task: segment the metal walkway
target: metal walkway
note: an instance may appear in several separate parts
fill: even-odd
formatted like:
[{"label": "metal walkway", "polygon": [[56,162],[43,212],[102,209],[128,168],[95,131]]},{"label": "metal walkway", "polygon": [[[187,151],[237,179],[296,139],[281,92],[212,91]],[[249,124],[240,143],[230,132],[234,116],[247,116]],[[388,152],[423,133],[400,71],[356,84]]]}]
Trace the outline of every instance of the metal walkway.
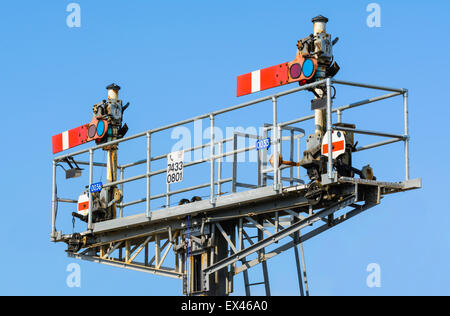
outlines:
[{"label": "metal walkway", "polygon": [[[270,295],[267,260],[294,248],[301,295],[308,293],[304,254],[301,246],[301,264],[297,246],[307,240],[336,226],[380,203],[381,199],[389,194],[420,188],[422,180],[409,178],[408,91],[404,90],[328,79],[165,126],[98,146],[81,150],[57,157],[53,160],[53,188],[51,241],[71,243],[75,234],[57,230],[57,221],[70,222],[70,217],[58,210],[58,203],[76,204],[77,200],[72,197],[60,197],[57,193],[57,165],[70,156],[80,165],[89,166],[88,185],[94,182],[94,168],[105,168],[106,164],[94,161],[94,152],[112,144],[125,145],[133,139],[144,139],[147,156],[140,160],[119,165],[120,181],[103,184],[104,187],[119,185],[124,195],[124,201],[117,204],[121,214],[113,220],[94,223],[90,209],[86,229],[76,235],[84,245],[77,252],[67,252],[72,257],[183,280],[184,293],[190,295],[225,295],[234,292],[233,276],[243,272],[246,294],[251,295],[250,287],[264,284],[266,293]],[[300,159],[301,141],[306,132],[297,124],[314,119],[314,114],[284,122],[278,122],[278,100],[284,96],[313,88],[320,85],[341,85],[387,91],[384,95],[333,108],[330,99],[328,103],[328,130],[349,131],[353,133],[388,138],[383,141],[355,148],[359,152],[398,142],[404,142],[404,178],[399,183],[337,176],[331,172],[321,177],[329,192],[340,192],[336,198],[330,193],[324,201],[318,204],[313,203],[305,197],[308,187],[300,173],[300,167],[281,165],[276,158],[272,167],[269,163],[268,150],[257,150],[255,163],[256,172],[243,172],[244,177],[238,177],[238,154],[256,152],[255,144],[239,146],[239,138],[256,140],[271,137],[271,154],[276,157],[287,152],[290,160]],[[185,153],[209,148],[208,156],[184,164],[184,168],[204,166],[203,173],[209,172],[209,182],[174,189],[164,182],[165,192],[151,194],[162,187],[159,176],[167,174],[167,168],[153,170],[153,166],[164,162],[168,154],[152,155],[152,141],[159,133],[209,118],[210,128],[210,142],[183,149]],[[337,113],[337,123],[342,122],[343,113],[354,108],[391,98],[402,95],[404,135],[389,133],[352,129],[332,124],[332,113]],[[267,101],[272,102],[272,122],[262,126],[262,135],[236,132],[229,138],[217,138],[214,132],[218,116]],[[181,205],[173,205],[173,199],[206,190],[207,199]],[[248,269],[262,262],[263,282],[249,283]],[[125,172],[138,166],[145,167],[146,173],[125,178]],[[142,198],[127,200],[127,185],[133,185],[133,194],[141,192]],[[130,206],[140,207],[141,213],[126,215]],[[151,201],[164,201],[164,207],[152,209]],[[231,168],[223,167],[228,156],[231,161]],[[287,238],[283,245],[277,244]],[[167,263],[172,256],[172,264]]]}]

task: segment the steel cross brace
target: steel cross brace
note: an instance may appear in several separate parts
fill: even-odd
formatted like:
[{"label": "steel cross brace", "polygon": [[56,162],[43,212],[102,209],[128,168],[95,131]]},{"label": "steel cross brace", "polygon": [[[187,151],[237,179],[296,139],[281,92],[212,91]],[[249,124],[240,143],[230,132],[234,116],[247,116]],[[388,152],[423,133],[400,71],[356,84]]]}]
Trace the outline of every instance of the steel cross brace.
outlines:
[{"label": "steel cross brace", "polygon": [[246,264],[239,267],[235,270],[235,275],[239,273],[249,269],[254,266],[262,262],[270,259],[281,253],[310,239],[315,236],[344,222],[377,204],[373,203],[370,203],[363,205],[355,205],[355,208],[347,213],[335,219],[332,226],[325,224],[309,232],[304,235],[281,246],[264,255],[263,258],[259,258],[246,262]]},{"label": "steel cross brace", "polygon": [[310,225],[335,212],[350,205],[356,201],[356,197],[353,195],[336,204],[308,217],[275,234],[255,243],[244,249],[229,256],[229,257],[219,261],[203,270],[205,279],[212,273],[220,270],[237,261],[244,259],[248,256],[290,235],[305,227]]}]

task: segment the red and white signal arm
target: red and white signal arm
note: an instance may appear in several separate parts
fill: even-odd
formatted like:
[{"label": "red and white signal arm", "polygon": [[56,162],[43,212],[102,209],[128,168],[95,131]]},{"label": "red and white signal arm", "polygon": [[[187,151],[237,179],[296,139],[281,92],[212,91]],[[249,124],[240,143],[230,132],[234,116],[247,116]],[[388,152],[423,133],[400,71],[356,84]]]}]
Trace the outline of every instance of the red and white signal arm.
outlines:
[{"label": "red and white signal arm", "polygon": [[305,84],[315,76],[318,68],[318,63],[316,58],[311,58],[298,54],[293,61],[254,71],[237,77],[237,95],[238,97],[280,86],[295,82],[299,82],[301,86]]},{"label": "red and white signal arm", "polygon": [[[344,133],[340,131],[332,131],[332,159],[335,159],[341,155],[345,153],[346,146],[345,137]],[[323,138],[322,141],[322,145],[321,150],[323,155],[327,157],[329,156],[328,144],[329,138],[328,138],[329,133],[327,132]]]},{"label": "red and white signal arm", "polygon": [[80,126],[56,135],[52,136],[52,140],[53,152],[55,154],[68,149],[84,144],[84,143],[103,138],[106,134],[108,129],[108,124],[107,120],[102,119],[98,119],[94,117],[91,122],[91,123]]},{"label": "red and white signal arm", "polygon": [[88,126],[90,125],[87,124],[71,129],[62,133],[52,136],[52,140],[53,152],[54,154],[74,147],[83,144],[87,142]]},{"label": "red and white signal arm", "polygon": [[89,196],[87,192],[80,194],[78,201],[78,214],[85,216],[87,216],[89,211]]}]

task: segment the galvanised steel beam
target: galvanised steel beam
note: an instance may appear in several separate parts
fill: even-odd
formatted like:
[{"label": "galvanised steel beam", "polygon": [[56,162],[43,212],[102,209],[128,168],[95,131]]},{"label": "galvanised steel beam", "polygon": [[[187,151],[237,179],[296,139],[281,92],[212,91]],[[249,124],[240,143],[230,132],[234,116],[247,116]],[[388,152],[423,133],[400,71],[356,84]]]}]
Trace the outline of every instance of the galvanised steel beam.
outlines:
[{"label": "galvanised steel beam", "polygon": [[117,242],[109,251],[108,249],[107,253],[102,257],[102,259],[106,259],[124,242],[122,241]]},{"label": "galvanised steel beam", "polygon": [[[152,220],[141,221],[145,215],[144,214],[115,220],[114,231],[109,231],[107,222],[105,222],[104,233],[99,230],[96,234],[96,243],[92,246],[97,246],[117,241],[146,236],[154,234],[168,234],[169,226],[174,231],[187,228],[187,222],[185,219],[175,218],[163,222],[159,221],[155,223],[154,220],[155,216],[152,216]],[[269,201],[255,201],[253,204],[237,205],[232,204],[233,208],[225,208],[217,210],[212,207],[206,215],[207,219],[206,223],[218,222],[229,219],[235,219],[252,215],[256,215],[309,205],[307,201],[304,197],[293,194],[289,194]],[[198,212],[197,207],[193,208],[200,201],[192,205],[191,212],[187,212],[183,218],[189,214]],[[201,224],[201,220],[192,219],[191,225],[197,226]],[[273,192],[272,187],[267,190],[262,190],[262,192]],[[257,195],[254,199],[259,199]],[[220,196],[216,202],[219,202]],[[140,226],[136,226],[139,222]],[[189,207],[184,208],[189,210]]]},{"label": "galvanised steel beam", "polygon": [[372,85],[361,83],[352,82],[339,80],[331,79],[331,82],[334,83],[344,85],[359,87],[364,88],[379,90],[387,91],[396,92],[403,94],[404,93],[408,91],[406,89],[402,89],[389,87],[382,86]]},{"label": "galvanised steel beam", "polygon": [[209,200],[205,200],[190,204],[186,204],[172,207],[168,209],[164,209],[152,211],[151,221],[146,217],[145,213],[111,220],[94,224],[94,229],[93,233],[96,234],[119,229],[126,227],[145,225],[156,222],[182,218],[189,215],[194,217],[196,213],[202,213],[235,207],[239,205],[266,200],[274,199],[278,194],[270,187],[262,187],[254,190],[236,193],[229,196],[221,196],[217,198],[215,206],[211,205]]},{"label": "galvanised steel beam", "polygon": [[262,262],[270,259],[297,245],[302,243],[340,224],[361,213],[367,210],[376,205],[375,203],[371,203],[360,206],[359,205],[352,210],[334,220],[331,226],[327,224],[321,226],[311,231],[300,237],[296,240],[291,241],[279,247],[264,255],[263,258],[259,258],[246,262],[246,264],[239,267],[235,269],[235,274],[242,272]]},{"label": "galvanised steel beam", "polygon": [[153,267],[138,263],[126,263],[122,261],[114,260],[103,259],[99,257],[94,256],[84,255],[73,253],[68,253],[68,256],[72,258],[84,260],[108,265],[116,267],[123,268],[152,274],[174,278],[179,279],[183,279],[183,274],[176,271],[175,269],[163,267],[157,269]]},{"label": "galvanised steel beam", "polygon": [[311,225],[322,218],[327,216],[355,202],[356,198],[355,196],[351,196],[330,207],[318,212],[295,224],[294,224],[287,228],[276,233],[271,236],[260,241],[214,264],[203,270],[206,278],[210,274],[220,270],[237,261],[243,259],[248,256],[288,236],[309,225]]},{"label": "galvanised steel beam", "polygon": [[368,135],[385,137],[394,138],[401,140],[405,140],[408,136],[395,134],[380,132],[376,131],[372,131],[362,130],[350,128],[336,126],[332,126],[331,129],[341,131],[351,132],[351,133]]}]

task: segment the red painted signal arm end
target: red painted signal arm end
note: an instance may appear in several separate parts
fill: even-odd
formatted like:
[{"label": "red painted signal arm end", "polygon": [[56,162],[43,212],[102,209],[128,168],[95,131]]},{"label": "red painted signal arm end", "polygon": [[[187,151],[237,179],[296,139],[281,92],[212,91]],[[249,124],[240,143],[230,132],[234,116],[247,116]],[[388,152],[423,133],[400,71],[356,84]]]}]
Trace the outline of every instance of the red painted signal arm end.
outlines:
[{"label": "red painted signal arm end", "polygon": [[280,86],[284,85],[289,83],[288,67],[288,63],[283,63],[278,65],[273,66],[248,73],[237,77],[237,97],[261,91]]},{"label": "red painted signal arm end", "polygon": [[[237,97],[238,97],[265,90],[276,87],[281,86],[295,82],[299,82],[301,86],[313,79],[317,71],[318,67],[317,59],[303,56],[299,53],[293,61],[254,71],[237,77]],[[306,60],[312,60],[313,70],[305,76],[303,70],[303,66]]]},{"label": "red painted signal arm end", "polygon": [[94,140],[98,140],[103,138],[106,134],[108,129],[108,124],[107,120],[99,119],[94,117],[91,122],[78,127],[53,136],[52,137],[52,144],[53,154],[75,147]]},{"label": "red painted signal arm end", "polygon": [[74,147],[83,144],[87,142],[87,133],[89,124],[85,124],[76,128],[71,129],[62,133],[52,136],[52,144],[53,154],[55,154]]}]

